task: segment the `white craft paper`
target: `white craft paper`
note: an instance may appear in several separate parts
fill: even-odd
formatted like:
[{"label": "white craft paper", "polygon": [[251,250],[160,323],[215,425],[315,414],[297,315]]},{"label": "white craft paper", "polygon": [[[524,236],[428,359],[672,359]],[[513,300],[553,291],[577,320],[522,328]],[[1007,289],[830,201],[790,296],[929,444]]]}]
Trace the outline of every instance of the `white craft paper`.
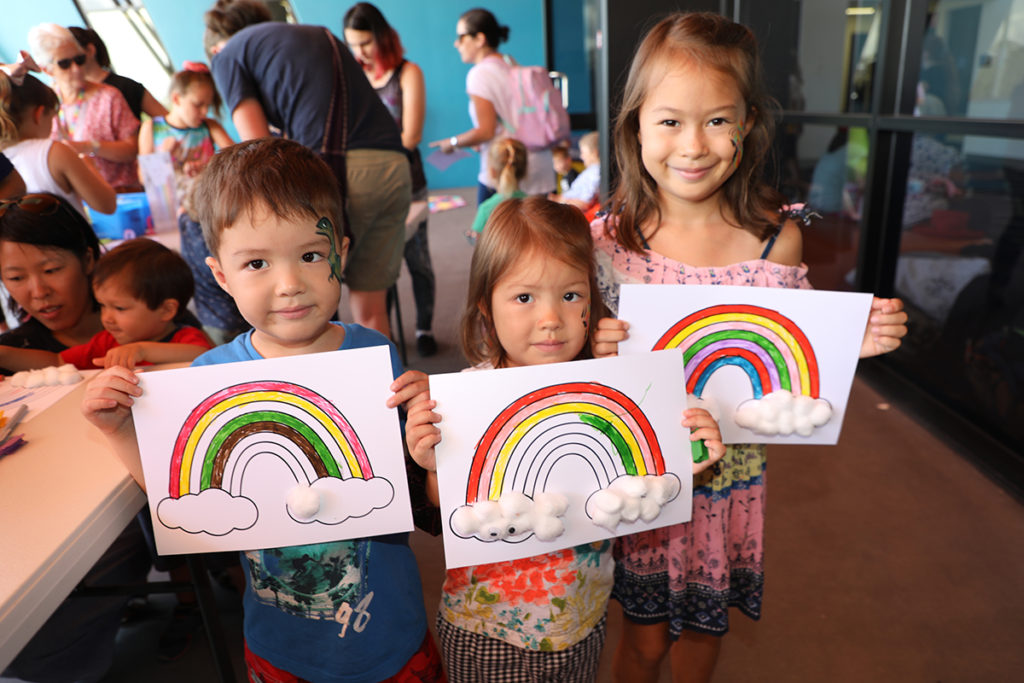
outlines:
[{"label": "white craft paper", "polygon": [[[0,382],[0,411],[9,416],[14,414],[21,404],[27,405],[28,411],[22,420],[23,424],[40,414],[76,388],[77,383],[70,385],[47,385],[31,388],[14,386],[9,377]],[[79,374],[86,380],[99,373],[99,370],[79,370]]]},{"label": "white craft paper", "polygon": [[[431,377],[431,393],[441,417],[442,440],[436,450],[446,562],[449,568],[523,558],[612,537],[688,521],[691,515],[692,471],[689,431],[680,424],[686,401],[678,378],[682,372],[680,353],[669,351],[615,358],[506,369],[436,375]],[[653,440],[641,433],[640,425],[647,421],[656,436],[653,452],[663,453],[663,482],[677,477],[680,490],[652,521],[621,522],[613,531],[594,523],[586,511],[591,496],[625,474],[626,459],[636,467],[638,455],[621,456],[611,438],[579,415],[600,412],[590,405],[615,406],[615,415],[624,415],[630,403],[636,406],[628,429],[641,449]],[[565,531],[552,540],[541,541],[530,531],[495,540],[458,536],[453,525],[453,514],[471,502],[515,490],[539,501],[549,494],[564,494],[569,505],[560,519]],[[500,453],[502,444],[509,450],[502,478],[500,465],[491,467],[486,455]],[[483,487],[469,488],[475,472]],[[496,430],[499,424],[517,428],[512,432]],[[648,466],[645,458],[644,469],[657,470],[657,465]],[[509,409],[519,401],[520,410]],[[491,427],[493,440],[486,438]]]},{"label": "white craft paper", "polygon": [[[872,295],[861,293],[746,287],[679,285],[621,285],[618,317],[630,323],[629,339],[619,345],[620,355],[643,352],[675,343],[683,350],[694,349],[713,323],[715,330],[725,333],[719,341],[707,342],[701,352],[708,363],[701,369],[697,353],[687,365],[686,378],[692,396],[704,381],[698,393],[718,420],[725,443],[779,443],[834,444],[838,441],[870,308]],[[782,374],[768,347],[777,352],[791,373],[790,391],[826,400],[832,411],[826,423],[814,427],[809,435],[760,433],[736,424],[736,413],[744,406],[751,409],[757,383],[762,385],[763,395],[780,387]],[[751,341],[738,339],[737,332],[750,332],[765,344],[751,352],[764,359],[769,381],[754,380],[748,373],[754,362],[747,363],[739,349],[744,348],[749,359]],[[662,337],[676,326],[693,314],[698,327],[684,337],[668,342]],[[805,338],[793,337],[795,348],[784,341],[784,336],[773,331],[771,321],[787,320]],[[807,367],[806,382],[801,382],[800,366]],[[707,355],[716,352],[719,365]],[[768,420],[785,431],[787,425]],[[816,379],[817,391],[810,391]]]},{"label": "white craft paper", "polygon": [[[385,408],[392,376],[388,349],[384,346],[139,374],[144,394],[134,403],[133,411],[158,552],[164,554],[257,549],[350,539],[412,530],[413,526],[397,410]],[[203,464],[209,469],[204,482]]]}]

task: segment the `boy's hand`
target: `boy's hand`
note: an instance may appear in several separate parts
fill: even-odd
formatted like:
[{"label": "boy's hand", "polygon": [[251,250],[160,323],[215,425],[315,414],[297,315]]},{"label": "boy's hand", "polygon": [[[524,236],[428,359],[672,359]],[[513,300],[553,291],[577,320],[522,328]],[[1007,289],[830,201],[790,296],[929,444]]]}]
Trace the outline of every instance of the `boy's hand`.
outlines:
[{"label": "boy's hand", "polygon": [[113,434],[125,428],[126,424],[131,422],[131,408],[135,397],[142,395],[142,389],[138,386],[139,380],[135,372],[123,367],[111,367],[98,374],[88,385],[81,406],[82,412],[86,419],[106,434]]},{"label": "boy's hand", "polygon": [[612,318],[603,318],[598,321],[597,327],[593,334],[592,348],[595,358],[618,356],[618,344],[628,338],[629,323],[625,321]]},{"label": "boy's hand", "polygon": [[408,412],[416,404],[430,398],[429,387],[429,376],[420,371],[409,370],[400,375],[389,387],[394,393],[386,402],[387,407],[392,408],[403,405]]},{"label": "boy's hand", "polygon": [[135,369],[137,363],[145,360],[145,347],[143,343],[128,343],[111,349],[106,353],[105,357],[93,359],[94,364],[101,367],[108,368],[119,366],[131,369]]},{"label": "boy's hand", "polygon": [[897,349],[901,344],[901,340],[908,332],[906,323],[908,319],[902,300],[898,298],[884,299],[874,297],[872,303],[867,326],[862,343],[859,358],[865,358],[880,355]]},{"label": "boy's hand", "polygon": [[435,447],[441,440],[441,431],[434,425],[442,420],[441,416],[432,409],[436,407],[436,402],[428,399],[419,401],[410,409],[407,416],[405,436],[408,449],[411,457],[419,466],[428,471],[436,471]]},{"label": "boy's hand", "polygon": [[703,440],[708,452],[708,458],[702,462],[693,464],[693,475],[698,474],[717,462],[724,456],[726,450],[721,438],[720,430],[717,422],[706,409],[699,408],[692,408],[684,410],[681,424],[691,430],[690,441]]}]

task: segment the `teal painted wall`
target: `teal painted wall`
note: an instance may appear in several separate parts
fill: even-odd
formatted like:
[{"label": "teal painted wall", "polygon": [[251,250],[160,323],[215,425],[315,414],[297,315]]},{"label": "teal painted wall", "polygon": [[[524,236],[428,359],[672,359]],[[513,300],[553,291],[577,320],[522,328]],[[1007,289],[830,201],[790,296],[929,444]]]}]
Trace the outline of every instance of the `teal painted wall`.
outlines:
[{"label": "teal painted wall", "polygon": [[[517,0],[503,3],[466,0],[378,0],[376,4],[400,34],[408,57],[423,69],[427,88],[427,114],[421,151],[428,155],[427,142],[451,136],[469,129],[468,99],[465,93],[465,76],[469,66],[461,63],[453,45],[456,21],[463,11],[475,6],[485,7],[494,12],[500,23],[510,26],[510,40],[501,49],[525,64],[544,64],[544,0]],[[202,15],[211,4],[212,0],[145,0],[145,4],[175,65],[180,65],[185,60],[205,60],[202,44]],[[0,57],[9,61],[24,44],[29,27],[45,20],[67,25],[82,25],[81,19],[71,0],[34,0],[31,4],[16,7],[6,0],[0,30]],[[351,3],[317,0],[291,0],[299,22],[325,25],[340,36],[342,16]],[[427,175],[430,186],[436,189],[474,185],[479,161],[474,153],[470,158],[461,160],[442,173],[427,165]],[[131,76],[130,69],[121,68],[125,75]],[[164,93],[153,93],[161,99]]]}]

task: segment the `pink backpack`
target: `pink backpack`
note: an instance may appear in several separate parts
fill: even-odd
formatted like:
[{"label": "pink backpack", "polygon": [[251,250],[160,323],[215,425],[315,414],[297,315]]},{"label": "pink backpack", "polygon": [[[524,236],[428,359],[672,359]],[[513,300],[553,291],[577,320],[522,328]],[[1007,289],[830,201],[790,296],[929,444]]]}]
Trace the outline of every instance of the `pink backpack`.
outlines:
[{"label": "pink backpack", "polygon": [[539,66],[522,66],[510,64],[507,85],[512,105],[511,121],[502,121],[509,135],[519,140],[530,150],[546,149],[570,137],[570,125],[569,116],[563,105],[561,93],[553,84],[546,69]]}]

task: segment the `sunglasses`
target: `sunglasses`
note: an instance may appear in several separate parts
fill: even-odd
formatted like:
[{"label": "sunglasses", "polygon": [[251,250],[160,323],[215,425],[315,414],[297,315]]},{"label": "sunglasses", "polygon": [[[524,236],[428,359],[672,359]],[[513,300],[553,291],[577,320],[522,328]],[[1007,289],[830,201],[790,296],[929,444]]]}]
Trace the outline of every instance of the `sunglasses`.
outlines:
[{"label": "sunglasses", "polygon": [[56,61],[58,67],[63,70],[68,70],[71,66],[72,62],[80,67],[83,66],[87,58],[86,54],[82,53],[73,57],[61,59]]},{"label": "sunglasses", "polygon": [[45,216],[56,213],[61,207],[61,202],[59,198],[53,195],[45,194],[26,194],[19,198],[8,200],[0,200],[0,217],[3,217],[11,206],[16,206],[21,209],[37,215]]}]

